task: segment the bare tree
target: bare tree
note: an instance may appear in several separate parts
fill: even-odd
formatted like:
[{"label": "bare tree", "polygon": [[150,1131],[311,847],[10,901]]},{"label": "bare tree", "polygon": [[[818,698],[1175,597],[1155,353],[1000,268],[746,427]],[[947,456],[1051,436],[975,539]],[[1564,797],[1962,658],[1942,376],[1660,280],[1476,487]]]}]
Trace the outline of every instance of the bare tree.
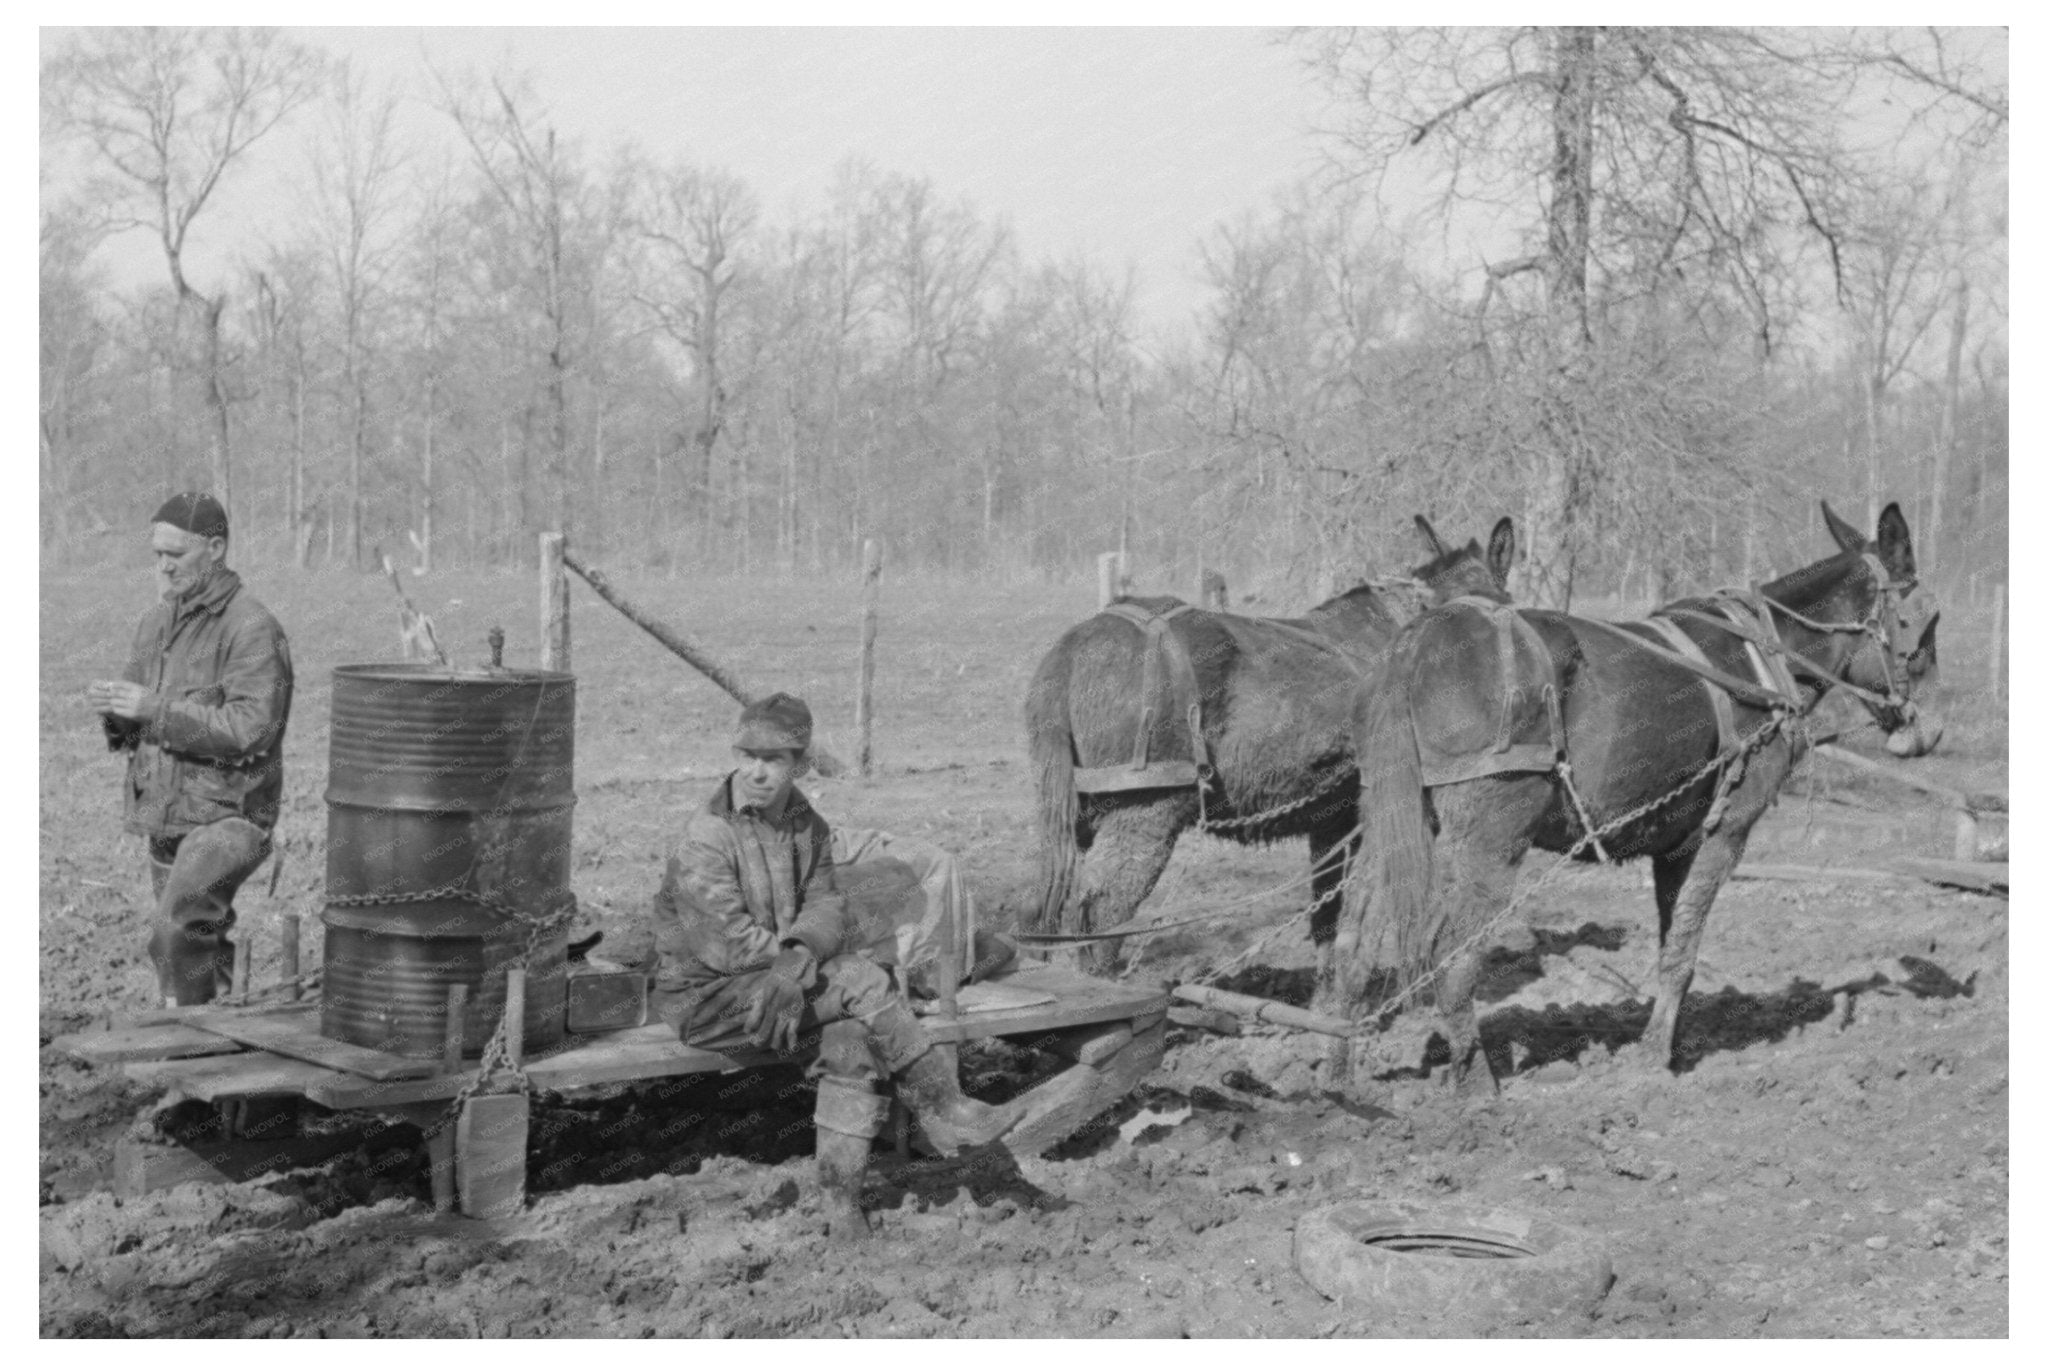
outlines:
[{"label": "bare tree", "polygon": [[443,106],[455,123],[492,197],[515,224],[543,320],[550,496],[555,524],[567,532],[575,521],[568,406],[568,379],[572,368],[571,327],[570,236],[582,180],[554,127],[536,108],[537,99],[528,84],[493,75],[484,88],[474,84],[458,91],[442,78]]},{"label": "bare tree", "polygon": [[1828,38],[1732,29],[1526,28],[1343,31],[1308,35],[1309,62],[1347,102],[1351,118],[1340,134],[1352,166],[1380,184],[1419,155],[1444,216],[1483,202],[1519,212],[1522,254],[1486,265],[1482,304],[1497,302],[1525,275],[1543,284],[1533,312],[1544,331],[1523,357],[1554,377],[1555,414],[1537,424],[1535,503],[1524,510],[1537,598],[1566,599],[1579,544],[1568,438],[1594,349],[1646,298],[1682,299],[1690,309],[1739,306],[1765,352],[1779,339],[1791,276],[1781,224],[1797,225],[1839,273],[1851,165],[1838,137],[1838,115],[1853,80]]},{"label": "bare tree", "polygon": [[750,240],[760,215],[753,192],[729,172],[678,163],[662,170],[643,169],[633,219],[648,265],[634,296],[689,359],[694,411],[686,424],[694,453],[692,477],[700,556],[707,548],[712,523],[714,452],[727,423],[728,392],[724,358],[729,298],[742,279]]},{"label": "bare tree", "polygon": [[212,475],[217,492],[232,511],[234,484],[221,320],[227,297],[224,288],[208,293],[187,278],[186,255],[191,228],[226,175],[257,141],[318,91],[321,58],[266,29],[109,28],[80,30],[43,68],[43,109],[54,127],[89,144],[98,176],[94,191],[109,207],[110,229],[146,228],[158,238],[181,310],[197,322],[200,333],[199,385],[212,421]]},{"label": "bare tree", "polygon": [[344,64],[335,72],[334,99],[314,157],[314,178],[322,244],[339,316],[343,390],[347,411],[348,488],[347,561],[353,568],[364,568],[364,470],[369,439],[372,368],[370,332],[396,258],[396,176],[405,158],[392,132],[397,97],[389,91],[373,94],[364,78]]}]

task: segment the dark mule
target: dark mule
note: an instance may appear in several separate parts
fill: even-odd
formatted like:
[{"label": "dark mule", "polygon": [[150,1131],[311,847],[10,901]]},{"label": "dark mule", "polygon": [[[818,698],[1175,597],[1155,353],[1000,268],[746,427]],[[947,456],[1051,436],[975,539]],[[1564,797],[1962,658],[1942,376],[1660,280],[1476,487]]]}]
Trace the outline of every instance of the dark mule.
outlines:
[{"label": "dark mule", "polygon": [[1363,852],[1345,900],[1337,947],[1338,997],[1355,1014],[1375,964],[1399,966],[1411,983],[1443,962],[1434,990],[1459,1085],[1495,1089],[1470,1003],[1484,952],[1476,941],[1509,902],[1522,858],[1531,845],[1591,860],[1587,820],[1612,858],[1651,858],[1660,940],[1657,999],[1638,1055],[1659,1066],[1672,1064],[1678,1018],[1713,899],[1805,746],[1801,719],[1830,687],[1847,686],[1906,751],[1925,752],[1940,728],[1917,718],[1911,691],[1933,666],[1937,606],[1916,586],[1909,531],[1895,503],[1883,511],[1875,545],[1826,512],[1841,551],[1749,593],[1673,602],[1648,621],[1613,627],[1556,612],[1452,605],[1419,617],[1391,648],[1379,686],[1358,707]]},{"label": "dark mule", "polygon": [[[1401,625],[1428,607],[1472,591],[1499,592],[1513,555],[1513,522],[1503,517],[1483,553],[1475,541],[1451,551],[1420,516],[1415,519],[1431,561],[1415,571],[1416,586],[1405,592],[1361,585],[1318,606],[1302,618],[1285,620],[1194,610],[1170,598],[1136,598],[1067,630],[1039,664],[1027,693],[1025,715],[1039,794],[1040,875],[1028,928],[1086,934],[1122,926],[1154,887],[1180,835],[1204,815],[1216,834],[1247,843],[1307,835],[1318,907],[1310,928],[1325,973],[1345,860],[1337,851],[1353,832],[1357,790],[1349,721],[1353,696]],[[1200,706],[1200,735],[1214,776],[1204,784],[1087,792],[1077,786],[1076,771],[1129,764],[1149,713],[1149,761],[1191,772],[1195,758],[1184,693],[1159,657],[1184,647]],[[1111,612],[1178,613],[1154,630],[1173,632],[1174,640],[1154,640],[1144,628]],[[1118,962],[1119,946],[1112,940],[1086,949],[1090,968],[1107,971]]]}]

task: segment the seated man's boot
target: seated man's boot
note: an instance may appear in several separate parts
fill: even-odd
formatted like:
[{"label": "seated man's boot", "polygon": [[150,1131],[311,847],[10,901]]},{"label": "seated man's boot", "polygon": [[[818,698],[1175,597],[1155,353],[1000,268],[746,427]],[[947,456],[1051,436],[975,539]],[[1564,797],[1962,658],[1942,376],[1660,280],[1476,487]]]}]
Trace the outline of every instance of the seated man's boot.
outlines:
[{"label": "seated man's boot", "polygon": [[820,1127],[816,1129],[816,1159],[828,1234],[835,1239],[857,1242],[869,1238],[871,1229],[860,1201],[864,1174],[870,1153],[871,1139]]},{"label": "seated man's boot", "polygon": [[1023,1115],[1012,1106],[992,1106],[963,1095],[950,1055],[935,1046],[925,1052],[896,1077],[897,1094],[911,1111],[932,1146],[942,1155],[953,1156],[963,1147],[987,1145],[1013,1128]]}]

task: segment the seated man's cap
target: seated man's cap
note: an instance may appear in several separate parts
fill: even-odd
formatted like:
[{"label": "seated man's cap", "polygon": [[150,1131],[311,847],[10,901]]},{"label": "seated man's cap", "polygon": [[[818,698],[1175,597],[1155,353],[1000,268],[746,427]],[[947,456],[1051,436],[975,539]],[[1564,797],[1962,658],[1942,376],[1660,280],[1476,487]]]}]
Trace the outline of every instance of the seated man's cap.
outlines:
[{"label": "seated man's cap", "polygon": [[151,518],[152,523],[167,523],[187,532],[209,538],[228,536],[228,520],[222,505],[211,495],[201,492],[182,492],[172,496]]},{"label": "seated man's cap", "polygon": [[736,747],[752,750],[787,748],[808,752],[812,736],[812,718],[808,706],[801,700],[784,692],[776,692],[747,705],[741,713]]}]

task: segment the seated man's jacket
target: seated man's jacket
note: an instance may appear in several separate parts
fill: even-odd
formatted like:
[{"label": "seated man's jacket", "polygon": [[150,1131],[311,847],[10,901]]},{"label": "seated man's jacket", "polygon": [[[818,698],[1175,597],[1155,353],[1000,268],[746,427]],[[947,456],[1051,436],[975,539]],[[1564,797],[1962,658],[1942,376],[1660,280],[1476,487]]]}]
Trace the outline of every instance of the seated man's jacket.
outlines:
[{"label": "seated man's jacket", "polygon": [[813,954],[813,967],[845,951],[850,939],[846,903],[836,884],[829,827],[796,789],[791,790],[779,819],[733,808],[729,778],[721,782],[705,807],[691,818],[668,862],[653,904],[658,989],[688,992],[724,978],[767,968],[786,944],[803,943]]}]

